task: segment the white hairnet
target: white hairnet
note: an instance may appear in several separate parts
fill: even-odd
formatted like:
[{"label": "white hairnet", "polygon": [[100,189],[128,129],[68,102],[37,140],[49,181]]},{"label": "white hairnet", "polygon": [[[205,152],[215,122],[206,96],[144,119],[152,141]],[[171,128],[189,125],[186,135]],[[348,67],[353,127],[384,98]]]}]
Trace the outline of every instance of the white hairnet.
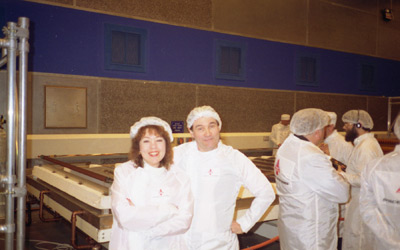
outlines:
[{"label": "white hairnet", "polygon": [[307,135],[311,134],[316,131],[323,128],[328,125],[329,121],[329,117],[326,112],[320,109],[312,108],[307,108],[296,112],[293,116],[290,123],[290,129],[294,134],[299,135]]},{"label": "white hairnet", "polygon": [[372,129],[374,125],[373,121],[369,113],[363,110],[348,110],[342,117],[342,121],[345,123],[350,123],[355,124],[359,123],[361,124],[363,128],[370,129]]},{"label": "white hairnet", "polygon": [[168,123],[161,119],[157,117],[143,117],[137,122],[133,125],[131,126],[130,131],[130,137],[133,138],[135,137],[139,130],[141,128],[145,126],[152,125],[154,125],[162,127],[168,134],[172,143],[173,139],[172,131]]},{"label": "white hairnet", "polygon": [[396,119],[394,126],[394,132],[398,139],[400,139],[400,114],[399,114]]},{"label": "white hairnet", "polygon": [[187,118],[187,125],[188,129],[190,129],[195,121],[200,118],[203,117],[209,117],[213,118],[218,121],[219,127],[221,130],[222,124],[221,120],[217,112],[210,106],[200,106],[202,107],[197,107],[192,110],[189,114]]},{"label": "white hairnet", "polygon": [[337,118],[337,114],[334,112],[329,112],[327,111],[328,116],[330,117],[330,121],[329,125],[333,125],[336,126]]},{"label": "white hairnet", "polygon": [[281,116],[281,120],[286,121],[290,120],[290,115],[288,114],[282,114]]}]

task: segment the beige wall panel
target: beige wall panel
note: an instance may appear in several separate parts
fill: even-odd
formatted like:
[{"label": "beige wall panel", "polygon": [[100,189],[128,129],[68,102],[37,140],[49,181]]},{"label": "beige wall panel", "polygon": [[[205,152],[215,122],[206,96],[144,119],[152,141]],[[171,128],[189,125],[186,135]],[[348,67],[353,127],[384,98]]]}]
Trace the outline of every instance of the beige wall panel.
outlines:
[{"label": "beige wall panel", "polygon": [[357,53],[370,55],[374,55],[376,51],[377,19],[376,14],[372,14],[349,8],[340,6],[325,2],[314,0],[310,0],[309,23],[309,45],[312,46]]},{"label": "beige wall panel", "polygon": [[254,0],[250,1],[232,0],[213,0],[213,26],[215,30],[227,32],[231,32],[255,37],[296,43],[305,44],[306,40],[307,12],[307,0],[287,0],[283,1],[265,0]]},{"label": "beige wall panel", "polygon": [[169,123],[172,121],[185,121],[187,115],[195,104],[195,85],[189,84],[184,84],[149,82],[134,80],[123,81],[122,80],[102,80],[100,91],[100,98],[99,133],[129,133],[130,126],[144,116],[156,116],[165,120]]},{"label": "beige wall panel", "polygon": [[167,0],[169,1],[161,0],[76,0],[76,6],[86,8],[108,12],[153,20],[186,26],[187,25],[195,27],[207,28],[211,28],[211,0],[198,0],[194,1],[186,0]]},{"label": "beige wall panel", "polygon": [[296,95],[296,110],[307,108],[318,108],[322,109],[326,111],[331,111],[336,112],[338,117],[337,122],[337,129],[342,132],[343,123],[341,119],[342,115],[347,111],[351,109],[362,109],[367,110],[367,96],[345,95],[333,94],[315,93],[311,93],[298,92]]},{"label": "beige wall panel", "polygon": [[373,130],[380,131],[386,131],[387,129],[387,124],[388,104],[388,99],[385,97],[368,97],[368,111],[372,118],[374,122],[374,126]]},{"label": "beige wall panel", "polygon": [[[75,76],[50,74],[30,73],[28,80],[28,88],[30,93],[28,98],[28,134],[80,134],[91,133],[95,134],[98,133],[97,126],[97,105],[98,81],[94,78],[88,78]],[[45,100],[45,85],[76,87],[83,87],[87,88],[87,128],[59,128],[55,129],[45,128]]]},{"label": "beige wall panel", "polygon": [[222,132],[265,132],[270,131],[273,124],[279,122],[281,113],[287,113],[292,114],[294,105],[294,93],[287,91],[272,91],[256,89],[250,89],[226,87],[198,86],[198,105],[209,105],[215,108],[220,115],[223,123]]}]

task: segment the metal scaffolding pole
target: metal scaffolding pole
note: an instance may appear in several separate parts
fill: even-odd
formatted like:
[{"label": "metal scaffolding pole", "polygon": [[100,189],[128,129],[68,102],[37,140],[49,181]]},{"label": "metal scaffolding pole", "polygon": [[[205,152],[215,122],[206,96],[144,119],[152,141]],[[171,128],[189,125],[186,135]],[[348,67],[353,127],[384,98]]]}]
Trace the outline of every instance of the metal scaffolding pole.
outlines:
[{"label": "metal scaffolding pole", "polygon": [[6,176],[5,180],[6,186],[6,216],[5,225],[6,229],[5,234],[5,250],[13,249],[15,227],[14,220],[14,210],[13,191],[15,180],[13,167],[15,164],[15,155],[16,151],[15,144],[15,107],[16,79],[16,49],[17,51],[16,23],[12,22],[9,22],[6,30],[6,35],[10,45],[7,48],[8,93],[8,106],[7,113],[8,111],[7,127],[7,153]]},{"label": "metal scaffolding pole", "polygon": [[16,242],[17,250],[24,250],[25,232],[25,217],[26,195],[26,147],[27,125],[27,57],[29,50],[28,37],[29,39],[29,19],[21,16],[18,21],[19,31],[18,30],[19,44],[19,103],[18,128],[19,126],[18,135],[18,153],[17,176],[17,185],[16,189],[17,203],[17,225]]},{"label": "metal scaffolding pole", "polygon": [[[3,194],[5,197],[5,224],[0,225],[0,232],[5,232],[5,250],[14,250],[14,234],[16,226],[14,220],[14,198],[17,197],[17,238],[16,236],[17,249],[24,249],[25,231],[25,204],[26,188],[25,184],[26,176],[26,150],[27,106],[27,54],[29,50],[28,40],[29,34],[28,28],[29,26],[29,18],[20,17],[17,25],[15,22],[8,22],[6,27],[2,28],[6,38],[0,40],[0,47],[2,47],[3,55],[6,54],[1,60],[1,64],[7,64],[7,93],[8,97],[7,102],[7,134],[6,145],[7,149],[6,156],[7,158],[5,175],[0,175],[0,182],[6,187]],[[16,70],[17,53],[20,55],[19,72],[19,92],[17,97]],[[18,152],[18,158],[17,171],[15,171],[16,156],[16,152]],[[16,100],[19,100],[18,110],[16,110]],[[16,149],[16,145],[18,145],[18,151]],[[18,131],[18,138],[16,135]]]}]

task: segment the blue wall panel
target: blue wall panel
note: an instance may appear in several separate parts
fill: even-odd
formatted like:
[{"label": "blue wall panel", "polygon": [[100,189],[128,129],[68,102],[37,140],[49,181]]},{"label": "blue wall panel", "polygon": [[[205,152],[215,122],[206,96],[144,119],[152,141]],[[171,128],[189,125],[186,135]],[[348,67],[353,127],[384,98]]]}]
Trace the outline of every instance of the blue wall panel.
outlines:
[{"label": "blue wall panel", "polygon": [[[31,47],[29,71],[119,78],[206,84],[227,86],[334,93],[395,96],[400,96],[399,84],[400,80],[400,62],[353,54],[250,38],[138,20],[27,2],[14,2],[1,5],[6,17],[0,20],[15,21],[21,16],[25,16],[31,19],[30,38]],[[105,23],[130,26],[147,30],[147,42],[146,73],[138,73],[104,70],[104,27]],[[214,43],[215,39],[225,40],[243,43],[247,48],[245,81],[223,80],[215,79],[215,52]],[[318,55],[320,62],[320,73],[319,86],[315,87],[296,85],[295,72],[295,66],[296,56],[300,53],[307,53]],[[371,91],[364,91],[359,89],[359,72],[360,64],[365,62],[376,65],[377,90]],[[4,27],[6,23],[0,23]]]}]

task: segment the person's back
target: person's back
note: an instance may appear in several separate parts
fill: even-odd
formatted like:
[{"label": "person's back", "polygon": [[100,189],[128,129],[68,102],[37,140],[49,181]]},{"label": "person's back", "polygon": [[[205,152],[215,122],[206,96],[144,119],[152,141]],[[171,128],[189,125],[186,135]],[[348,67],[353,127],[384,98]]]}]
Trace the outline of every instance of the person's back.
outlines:
[{"label": "person's back", "polygon": [[[391,250],[400,249],[400,161],[400,145],[397,145],[394,151],[384,156],[369,163],[362,173],[361,178],[360,203],[360,213],[365,226],[372,231],[374,239],[372,245],[368,245],[369,249],[379,250],[380,249]],[[395,133],[400,139],[400,116],[398,116],[395,126]]]},{"label": "person's back", "polygon": [[348,199],[348,187],[335,172],[328,159],[318,147],[309,142],[300,139],[293,135],[290,135],[283,144],[278,152],[276,162],[277,194],[279,195],[280,203],[279,205],[281,217],[278,221],[279,236],[286,238],[286,240],[280,242],[282,249],[335,249],[337,244],[336,223],[331,223],[338,220],[338,203],[346,202]]},{"label": "person's back", "polygon": [[[292,133],[279,148],[275,162],[275,170],[277,193],[279,196],[279,212],[278,227],[281,249],[293,250],[294,249],[336,249],[337,243],[337,235],[338,203],[346,202],[348,199],[348,185],[332,166],[328,158],[316,145],[317,141],[309,141],[306,137],[311,138],[318,135],[321,142],[323,138],[323,125],[321,121],[321,125],[317,125],[312,128],[308,129],[308,132],[296,134],[296,126],[292,127]],[[312,124],[312,119],[325,111],[320,110],[311,109],[307,109],[303,112],[299,111],[299,115],[294,114],[292,122],[309,119]],[[303,114],[309,110],[312,115]],[[328,118],[325,119],[327,124]]]}]

